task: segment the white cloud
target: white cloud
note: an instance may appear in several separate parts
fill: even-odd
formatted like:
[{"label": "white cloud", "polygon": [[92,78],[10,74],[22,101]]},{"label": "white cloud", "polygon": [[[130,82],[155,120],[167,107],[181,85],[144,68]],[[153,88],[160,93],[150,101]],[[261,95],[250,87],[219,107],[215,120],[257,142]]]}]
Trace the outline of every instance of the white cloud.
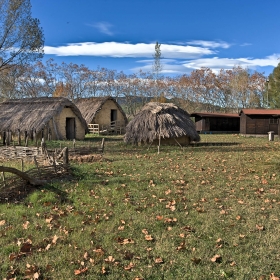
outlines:
[{"label": "white cloud", "polygon": [[[256,59],[252,58],[220,58],[216,57],[210,58],[203,58],[195,59],[187,61],[171,60],[162,60],[162,64],[163,68],[162,73],[176,74],[188,74],[195,70],[199,69],[203,67],[210,68],[213,72],[217,74],[221,69],[231,69],[238,66],[254,70],[258,68],[267,67],[274,67],[278,66],[280,54],[275,54],[261,59],[259,58]],[[137,67],[130,70],[138,71],[141,69],[144,71],[151,71],[153,60],[144,60],[142,61],[138,61],[146,64],[141,67]]]},{"label": "white cloud", "polygon": [[231,45],[228,43],[221,41],[215,42],[217,41],[210,41],[198,40],[194,40],[192,41],[186,42],[191,45],[196,45],[208,48],[222,48],[226,49],[230,47]]},{"label": "white cloud", "polygon": [[[150,58],[154,53],[155,49],[155,44],[149,43],[151,44],[142,43],[132,44],[128,43],[108,42],[101,43],[89,42],[82,43],[69,44],[65,46],[59,46],[55,47],[47,46],[44,47],[45,54],[50,54],[60,56],[92,56],[115,57],[145,57]],[[208,48],[206,48],[191,46],[173,45],[161,44],[161,48],[162,56],[165,58],[186,59],[197,58],[201,57],[205,55],[210,55],[216,53]]]},{"label": "white cloud", "polygon": [[[211,69],[216,73],[220,71],[220,69],[231,69],[236,66],[241,66],[242,68],[246,68],[254,70],[266,67],[274,67],[278,66],[280,54],[275,54],[262,58],[238,57],[240,58],[220,58],[214,48],[228,48],[230,45],[224,42],[204,41],[191,41],[193,45],[181,44],[161,44],[162,62],[163,68],[162,73],[171,73],[186,74],[196,69],[200,69],[202,67],[207,67]],[[155,51],[155,43],[140,43],[134,44],[127,42],[120,43],[118,42],[105,42],[101,43],[91,42],[85,42],[83,43],[75,43],[57,47],[45,46],[44,50],[46,55],[67,56],[86,56],[122,58],[135,58],[135,63],[141,63],[142,67],[136,67],[129,70],[134,71],[142,70],[145,71],[151,71],[153,62],[153,55]]]},{"label": "white cloud", "polygon": [[113,32],[111,31],[112,25],[110,23],[106,22],[97,22],[99,23],[92,24],[88,24],[88,25],[96,28],[100,32],[108,35],[111,36],[113,35]]},{"label": "white cloud", "polygon": [[201,67],[205,67],[210,68],[214,71],[217,72],[221,69],[231,69],[236,66],[240,66],[243,68],[255,69],[258,67],[262,67],[271,66],[275,67],[278,65],[279,61],[277,60],[280,55],[274,54],[275,55],[264,57],[266,58],[220,58],[216,57],[210,58],[204,58],[192,60],[184,63],[183,64],[184,67],[195,70],[196,69],[200,69]]}]

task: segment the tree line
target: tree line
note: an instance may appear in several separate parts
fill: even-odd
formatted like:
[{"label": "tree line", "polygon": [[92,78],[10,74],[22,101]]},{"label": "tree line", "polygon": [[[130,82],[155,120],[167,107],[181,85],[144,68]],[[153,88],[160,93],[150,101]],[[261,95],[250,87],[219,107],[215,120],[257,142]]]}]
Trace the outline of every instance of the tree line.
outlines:
[{"label": "tree line", "polygon": [[66,97],[72,100],[85,97],[110,96],[122,99],[126,106],[129,114],[135,114],[137,107],[140,103],[144,104],[149,100],[164,102],[171,100],[187,111],[192,112],[201,110],[211,112],[219,111],[224,112],[237,112],[242,108],[264,108],[268,106],[266,77],[262,73],[256,72],[251,73],[248,69],[244,69],[238,66],[228,70],[220,70],[219,73],[215,73],[209,68],[203,68],[192,71],[190,75],[179,75],[172,77],[158,75],[156,80],[153,72],[140,72],[128,75],[123,72],[100,67],[94,70],[90,69],[84,65],[79,65],[71,63],[63,63],[59,65],[52,58],[44,63],[39,61],[34,64],[11,68],[0,72],[0,99],[51,96],[55,97],[60,96]]}]

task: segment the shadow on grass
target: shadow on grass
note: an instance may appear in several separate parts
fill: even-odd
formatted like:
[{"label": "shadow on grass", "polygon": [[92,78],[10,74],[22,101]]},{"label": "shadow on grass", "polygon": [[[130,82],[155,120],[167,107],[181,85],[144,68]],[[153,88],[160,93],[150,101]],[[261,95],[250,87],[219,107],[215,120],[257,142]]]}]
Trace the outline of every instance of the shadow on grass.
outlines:
[{"label": "shadow on grass", "polygon": [[62,180],[65,181],[73,180],[75,178],[71,175],[66,175],[68,176],[62,176],[58,178],[56,178],[50,182],[42,186],[36,186],[32,185],[21,179],[21,181],[17,180],[17,184],[7,187],[2,187],[0,190],[0,204],[7,203],[19,203],[23,201],[30,195],[34,192],[36,191],[47,190],[51,192],[55,193],[59,201],[59,202],[64,203],[70,202],[67,196],[67,193],[60,189],[53,186],[56,182],[58,182]]}]

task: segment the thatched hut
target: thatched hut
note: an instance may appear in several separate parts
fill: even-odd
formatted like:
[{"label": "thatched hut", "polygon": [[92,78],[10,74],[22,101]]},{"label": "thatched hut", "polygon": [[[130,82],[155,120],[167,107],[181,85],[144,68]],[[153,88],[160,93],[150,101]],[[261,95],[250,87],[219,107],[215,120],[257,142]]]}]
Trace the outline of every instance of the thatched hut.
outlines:
[{"label": "thatched hut", "polygon": [[40,98],[35,98],[13,99],[0,103],[0,131],[2,139],[7,138],[7,134],[17,137],[22,136],[32,138],[41,139],[43,137],[46,139],[58,140],[65,139],[74,139],[83,140],[87,129],[86,123],[77,107],[68,99],[61,97],[42,97]]},{"label": "thatched hut", "polygon": [[100,97],[82,98],[75,101],[76,106],[78,107],[87,123],[89,127],[94,127],[90,125],[97,124],[100,130],[104,130],[112,128],[116,126],[125,128],[127,123],[127,119],[126,115],[121,107],[113,97],[107,96],[105,97]]},{"label": "thatched hut", "polygon": [[150,102],[145,105],[132,121],[130,121],[126,128],[126,133],[123,140],[127,143],[137,144],[142,143],[167,144],[175,144],[186,145],[193,141],[200,141],[200,137],[196,131],[194,123],[190,118],[189,114],[185,111],[172,103],[164,103]]}]

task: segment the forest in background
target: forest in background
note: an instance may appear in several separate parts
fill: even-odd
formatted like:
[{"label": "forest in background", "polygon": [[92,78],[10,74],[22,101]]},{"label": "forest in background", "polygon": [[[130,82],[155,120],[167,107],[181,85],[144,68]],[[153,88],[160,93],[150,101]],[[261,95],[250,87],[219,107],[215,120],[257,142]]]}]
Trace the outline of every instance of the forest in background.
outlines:
[{"label": "forest in background", "polygon": [[201,111],[212,112],[237,112],[243,108],[270,108],[272,103],[269,99],[267,78],[261,73],[248,70],[237,66],[230,70],[225,70],[215,73],[209,68],[202,68],[194,71],[189,75],[180,75],[171,77],[159,75],[155,78],[154,72],[140,72],[128,75],[122,72],[99,67],[93,71],[84,65],[70,64],[63,63],[59,65],[51,58],[44,63],[40,61],[32,65],[10,68],[0,72],[0,99],[39,97],[45,96],[52,97],[62,96],[73,100],[86,97],[113,96],[124,106],[127,113],[132,116],[137,112],[137,108],[148,101],[173,102],[189,112]]}]

